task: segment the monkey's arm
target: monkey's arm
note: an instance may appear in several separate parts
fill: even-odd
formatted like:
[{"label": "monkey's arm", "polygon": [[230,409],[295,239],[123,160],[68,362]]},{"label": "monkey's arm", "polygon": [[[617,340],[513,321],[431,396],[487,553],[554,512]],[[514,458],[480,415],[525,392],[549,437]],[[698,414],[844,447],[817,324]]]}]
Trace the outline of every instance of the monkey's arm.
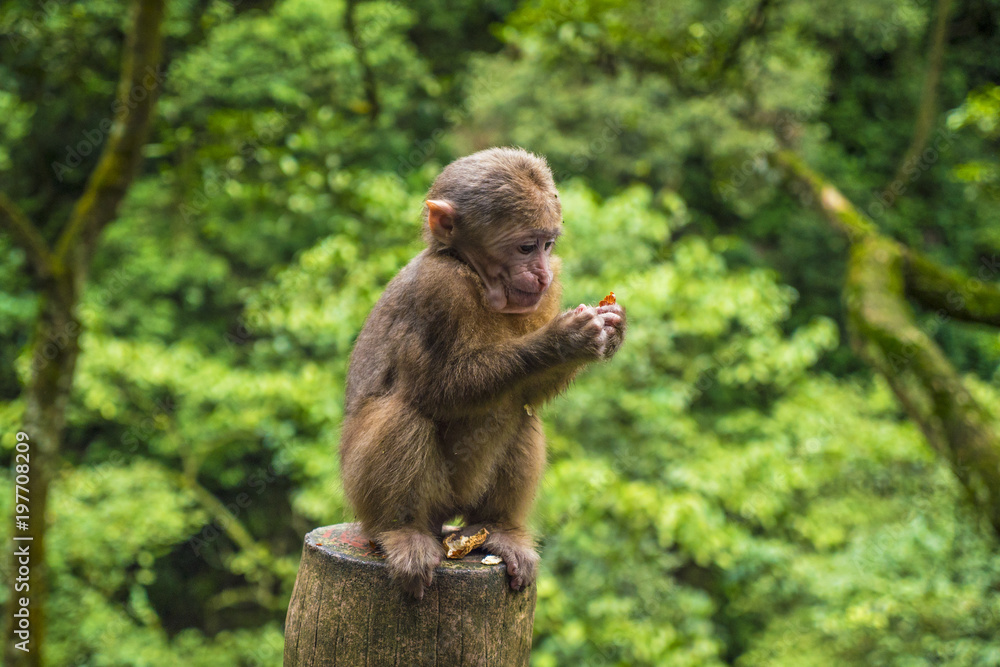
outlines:
[{"label": "monkey's arm", "polygon": [[[524,384],[523,393],[526,402],[535,406],[543,404],[565,390],[586,363],[596,359],[588,358],[581,361],[558,364],[548,370],[527,379]],[[623,342],[626,327],[625,310],[619,305],[598,307],[594,310],[604,318],[604,334],[606,341],[598,356],[602,359],[610,359],[617,351]],[[575,311],[583,311],[588,307],[581,304]]]},{"label": "monkey's arm", "polygon": [[566,390],[579,371],[583,369],[584,363],[558,366],[529,379],[524,382],[522,391],[525,403],[535,407],[542,405]]},{"label": "monkey's arm", "polygon": [[[417,394],[411,397],[430,414],[452,415],[493,405],[499,400],[512,395],[519,395],[529,402],[541,402],[562,390],[582,366],[602,357],[606,336],[603,332],[603,320],[590,309],[586,311],[566,311],[539,329],[522,336],[490,343],[455,344],[450,350],[438,357],[443,363],[428,363],[419,365],[422,372],[412,385]],[[451,340],[461,341],[470,339],[452,335]],[[440,332],[445,338],[453,332]]]},{"label": "monkey's arm", "polygon": [[[557,364],[547,370],[529,377],[523,384],[522,392],[526,402],[532,405],[541,405],[565,390],[585,364],[596,359],[587,356],[582,360],[571,360],[566,363]],[[625,310],[619,305],[609,305],[591,309],[603,318],[603,335],[598,338],[604,340],[603,346],[598,352],[598,359],[609,359],[615,354],[623,342],[626,326]],[[582,303],[573,312],[583,312],[589,308]]]},{"label": "monkey's arm", "polygon": [[536,404],[561,391],[583,365],[609,356],[621,341],[626,320],[621,306],[582,307],[558,313],[558,283],[553,284],[542,318],[530,332],[512,336],[507,315],[491,313],[484,302],[480,278],[468,266],[454,260],[425,253],[412,263],[413,272],[387,292],[383,331],[371,338],[375,343],[371,357],[392,358],[400,381],[396,383],[410,403],[418,406],[424,414],[446,417],[464,413],[487,411],[497,406],[497,401],[512,397]]}]

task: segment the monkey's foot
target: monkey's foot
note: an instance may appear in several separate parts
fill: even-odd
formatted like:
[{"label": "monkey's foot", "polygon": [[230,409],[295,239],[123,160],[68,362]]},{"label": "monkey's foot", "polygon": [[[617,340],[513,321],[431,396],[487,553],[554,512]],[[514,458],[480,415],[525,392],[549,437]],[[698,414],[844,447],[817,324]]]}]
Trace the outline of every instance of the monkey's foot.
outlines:
[{"label": "monkey's foot", "polygon": [[432,584],[434,570],[441,562],[444,556],[443,548],[434,536],[408,528],[384,532],[379,535],[377,540],[381,545],[386,555],[387,564],[392,577],[399,582],[404,590],[418,600],[422,599],[425,589]]},{"label": "monkey's foot", "polygon": [[506,564],[507,573],[510,577],[510,587],[514,590],[520,590],[531,585],[536,579],[539,557],[532,545],[530,538],[520,531],[511,531],[497,530],[489,535],[483,547],[489,552],[502,558]]}]

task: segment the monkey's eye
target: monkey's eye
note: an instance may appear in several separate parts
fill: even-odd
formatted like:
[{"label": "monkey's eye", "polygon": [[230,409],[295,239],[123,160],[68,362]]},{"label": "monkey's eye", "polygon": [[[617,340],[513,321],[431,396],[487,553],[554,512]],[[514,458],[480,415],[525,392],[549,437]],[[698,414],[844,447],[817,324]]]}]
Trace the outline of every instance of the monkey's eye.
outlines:
[{"label": "monkey's eye", "polygon": [[519,246],[519,251],[523,254],[529,254],[535,249],[535,245],[534,244],[530,245],[523,245]]},{"label": "monkey's eye", "polygon": [[544,244],[544,248],[546,251],[551,249],[554,245],[554,241],[548,241]]}]

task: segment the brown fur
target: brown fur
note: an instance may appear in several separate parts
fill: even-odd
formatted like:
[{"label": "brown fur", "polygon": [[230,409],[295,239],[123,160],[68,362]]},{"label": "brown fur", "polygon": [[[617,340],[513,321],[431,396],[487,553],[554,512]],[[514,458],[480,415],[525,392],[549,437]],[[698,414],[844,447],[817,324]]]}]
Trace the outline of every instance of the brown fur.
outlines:
[{"label": "brown fur", "polygon": [[[492,532],[485,548],[505,559],[514,589],[533,583],[538,559],[525,525],[546,458],[541,422],[524,405],[537,405],[564,389],[582,364],[613,354],[624,334],[624,312],[619,308],[601,310],[620,314],[621,320],[609,325],[592,309],[559,313],[560,286],[555,276],[532,314],[505,314],[491,310],[484,297],[483,279],[463,258],[462,249],[474,246],[493,257],[504,255],[499,238],[519,229],[562,225],[553,183],[545,161],[518,149],[492,149],[455,162],[443,171],[428,195],[449,201],[457,210],[455,244],[442,243],[428,232],[430,244],[391,281],[370,315],[351,355],[340,454],[345,492],[365,531],[384,548],[392,575],[414,596],[421,597],[442,557],[439,539],[443,521],[462,514],[469,526],[485,526]],[[558,272],[558,260],[550,259],[553,275]]]}]

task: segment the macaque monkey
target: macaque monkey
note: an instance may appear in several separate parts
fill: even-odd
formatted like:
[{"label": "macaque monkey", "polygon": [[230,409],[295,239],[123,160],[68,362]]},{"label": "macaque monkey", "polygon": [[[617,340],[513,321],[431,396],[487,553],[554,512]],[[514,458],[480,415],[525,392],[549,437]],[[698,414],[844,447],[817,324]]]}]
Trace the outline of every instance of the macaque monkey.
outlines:
[{"label": "macaque monkey", "polygon": [[492,148],[455,161],[443,170],[428,192],[424,214],[424,236],[428,246],[393,278],[365,323],[351,355],[340,449],[343,486],[365,534],[383,549],[391,576],[412,596],[421,599],[445,553],[440,540],[443,522],[460,514],[465,520],[464,535],[486,528],[490,532],[483,549],[504,559],[512,590],[533,584],[539,558],[525,524],[546,459],[542,424],[533,409],[563,390],[584,364],[611,357],[623,342],[627,316],[621,306],[580,307],[560,312],[559,260],[551,252],[562,231],[561,204],[546,160],[517,148]]}]

